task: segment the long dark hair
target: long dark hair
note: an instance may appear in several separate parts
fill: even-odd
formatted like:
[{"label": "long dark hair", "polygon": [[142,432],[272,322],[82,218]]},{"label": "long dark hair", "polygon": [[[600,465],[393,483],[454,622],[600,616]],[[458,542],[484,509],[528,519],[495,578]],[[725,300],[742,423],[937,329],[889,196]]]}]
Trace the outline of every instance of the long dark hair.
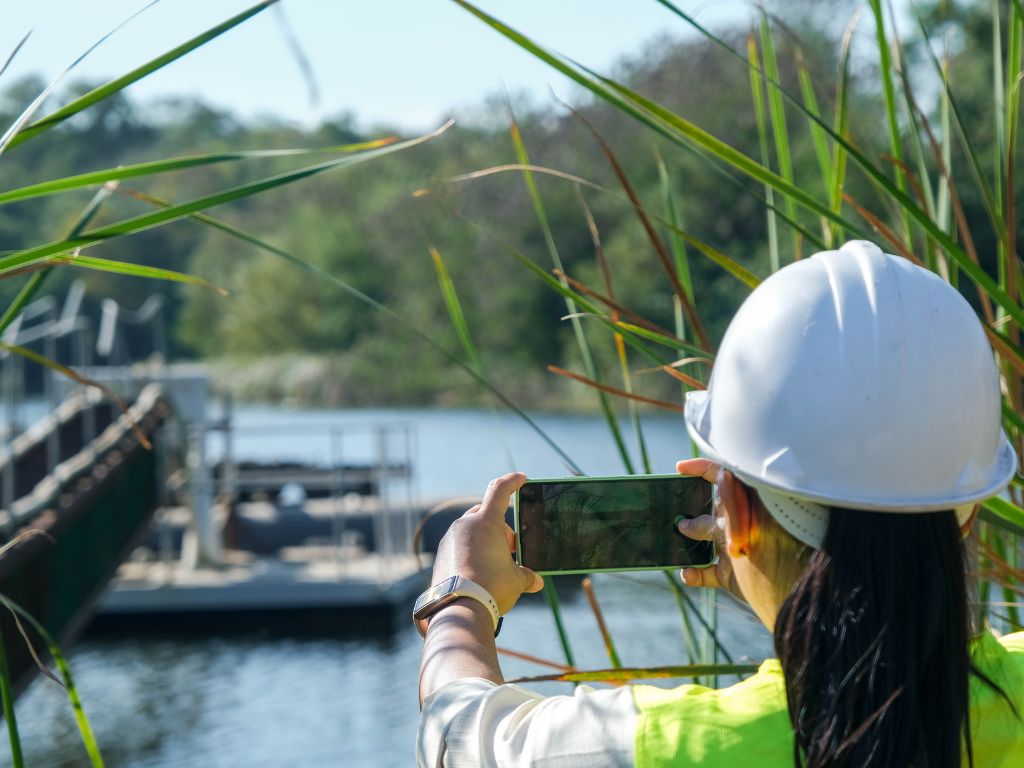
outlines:
[{"label": "long dark hair", "polygon": [[875,513],[833,508],[823,546],[814,552],[779,612],[774,632],[775,648],[785,675],[789,714],[795,733],[794,765],[815,768],[924,765],[928,768],[959,768],[964,747],[971,766],[968,677],[974,671],[969,655],[970,615],[968,611],[964,545],[953,511],[915,514]]}]

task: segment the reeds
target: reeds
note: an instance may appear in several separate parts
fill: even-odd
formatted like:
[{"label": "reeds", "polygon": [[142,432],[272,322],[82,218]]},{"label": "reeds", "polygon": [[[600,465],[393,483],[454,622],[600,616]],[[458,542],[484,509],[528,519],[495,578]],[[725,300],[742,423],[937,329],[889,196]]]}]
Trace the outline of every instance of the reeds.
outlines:
[{"label": "reeds", "polygon": [[[221,289],[193,275],[84,254],[112,240],[124,238],[187,218],[272,253],[307,271],[318,273],[315,266],[253,235],[207,215],[209,209],[248,198],[315,176],[407,149],[434,138],[448,127],[403,142],[391,137],[345,146],[280,148],[248,152],[224,152],[162,159],[92,171],[15,188],[0,190],[0,206],[91,189],[97,190],[62,237],[47,241],[41,232],[39,242],[17,250],[0,253],[0,280],[29,275],[13,301],[0,314],[1,333],[36,295],[54,268],[69,266],[159,280],[180,282],[215,290]],[[121,93],[127,87],[211,42],[275,4],[277,0],[264,0],[220,24],[116,78],[85,93],[42,117],[37,116],[57,90],[64,77],[135,15],[93,44],[67,67],[60,77],[46,87],[0,135],[0,167],[5,152],[16,151],[24,142],[37,140],[62,122]],[[231,188],[179,202],[167,201],[128,187],[124,183],[226,163],[257,163],[274,158],[305,160],[320,157],[318,161]],[[14,618],[24,640],[35,655],[30,634],[41,637],[59,672],[55,676],[36,658],[42,672],[65,688],[90,765],[96,768],[104,763],[77,693],[69,666],[49,629],[1,594],[0,603]],[[19,739],[11,681],[5,651],[12,639],[0,637],[0,693],[14,768],[26,765]],[[116,196],[129,196],[150,205],[152,211],[89,228],[98,211],[109,207]],[[72,370],[29,349],[3,343],[2,348],[86,385],[100,386]],[[389,311],[337,277],[328,276],[336,286],[381,311]],[[0,65],[1,77],[12,59],[29,50],[27,34]]]},{"label": "reeds", "polygon": [[[791,35],[783,49],[777,45],[778,24],[763,11],[741,52],[668,0],[657,0],[685,25],[728,53],[737,67],[749,73],[752,111],[759,141],[756,158],[701,128],[696,122],[622,83],[545,47],[466,0],[452,0],[483,23],[647,130],[648,138],[702,157],[743,195],[758,194],[742,177],[760,185],[766,218],[770,270],[850,238],[876,239],[888,250],[924,264],[976,300],[1000,369],[1004,396],[1003,423],[1020,456],[1024,456],[1024,414],[1022,398],[1024,307],[1021,303],[1022,265],[1018,255],[1016,151],[1024,61],[1024,3],[991,3],[994,145],[985,157],[978,143],[991,127],[971,120],[957,102],[950,62],[935,52],[924,21],[911,4],[918,27],[913,39],[928,71],[908,72],[908,39],[896,34],[894,17],[881,0],[871,0],[854,14],[842,36],[834,73],[812,72]],[[594,131],[595,146],[610,164],[621,190],[614,191],[561,170],[530,165],[521,133],[513,126],[518,166],[502,166],[458,178],[459,183],[502,172],[523,172],[550,251],[554,240],[532,177],[540,172],[585,192],[617,196],[637,214],[677,305],[675,330],[665,330],[614,300],[613,271],[604,260],[596,227],[580,194],[602,276],[602,288],[567,278],[555,253],[555,278],[524,255],[515,258],[565,299],[576,337],[584,345],[581,318],[595,319],[590,328],[612,334],[622,383],[611,383],[586,359],[582,374],[551,365],[548,370],[591,386],[597,392],[616,447],[629,471],[638,465],[625,450],[615,414],[607,406],[609,394],[623,399],[633,423],[644,467],[646,458],[637,401],[676,411],[680,406],[638,394],[629,373],[637,353],[671,375],[675,370],[666,347],[679,358],[713,359],[713,350],[700,322],[700,288],[691,284],[688,258],[707,257],[750,288],[760,280],[741,260],[721,253],[683,228],[686,212],[677,210],[666,165],[657,155],[664,209],[659,215],[646,209],[609,145]],[[1024,516],[1020,474],[1006,495],[984,502],[978,534],[982,601],[992,599],[982,617],[1007,629],[1020,629],[1020,569]],[[704,617],[672,578],[683,620],[683,638],[691,663],[712,662],[722,645],[712,616]],[[852,38],[863,17],[873,21],[878,73],[877,83],[855,82],[851,69]],[[884,128],[881,146],[850,129],[853,92],[861,104],[873,102],[872,120]],[[997,243],[995,274],[983,267],[975,244],[983,233]],[[813,146],[815,163],[794,167],[791,148],[805,136]],[[682,390],[705,383],[706,367],[694,366],[691,375],[680,376]],[[982,202],[983,215],[968,218],[961,198],[966,190]],[[610,672],[587,678],[575,671],[543,679],[620,679]],[[679,674],[709,675],[726,670],[712,665]],[[783,64],[796,74],[794,91],[783,80]],[[927,93],[939,94],[933,109],[922,107]]]}]

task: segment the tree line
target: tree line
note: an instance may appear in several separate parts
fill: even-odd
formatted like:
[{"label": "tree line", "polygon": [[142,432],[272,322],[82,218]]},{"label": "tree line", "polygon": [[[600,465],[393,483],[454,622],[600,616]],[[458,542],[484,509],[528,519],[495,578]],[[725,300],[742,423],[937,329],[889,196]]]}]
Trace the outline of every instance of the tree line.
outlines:
[{"label": "tree line", "polygon": [[[429,249],[435,248],[446,263],[487,376],[528,406],[580,405],[578,387],[548,373],[549,364],[580,371],[579,354],[562,298],[516,261],[513,251],[550,270],[549,246],[519,169],[465,176],[519,162],[509,130],[514,116],[533,165],[587,180],[595,187],[540,172],[533,174],[565,273],[667,329],[676,323],[670,282],[595,133],[606,142],[646,210],[664,217],[668,188],[683,228],[763,277],[769,272],[763,190],[639,129],[619,112],[575,94],[573,110],[562,104],[493,98],[457,117],[454,128],[422,146],[214,211],[221,219],[327,271],[390,308],[458,355],[463,354],[445,307]],[[86,281],[89,312],[106,296],[133,308],[154,292],[165,296],[172,360],[210,360],[222,384],[246,398],[328,405],[483,403],[486,394],[448,359],[332,284],[224,233],[188,220],[104,245],[96,255],[189,272],[227,290],[227,297],[206,289],[61,267],[47,289],[60,296],[73,278]],[[218,107],[185,98],[141,104],[122,94],[2,159],[11,186],[119,164],[194,153],[281,147],[326,147],[395,135],[386,126],[365,130],[348,114],[309,128],[271,119],[243,121]],[[747,69],[709,40],[663,37],[618,66],[616,76],[630,87],[692,118],[711,134],[757,158],[760,149]],[[820,79],[816,96],[823,110],[831,110],[840,27],[794,12],[779,47],[782,83],[797,93],[796,50]],[[0,206],[0,250],[11,250],[60,236],[90,196],[85,193],[53,198],[45,204]],[[175,202],[295,166],[285,158],[204,167],[139,183],[143,192]],[[717,341],[748,288],[714,262],[692,250],[687,254],[696,298],[712,342]],[[851,128],[855,142],[884,147],[876,74],[867,63],[852,71],[853,107],[879,120],[859,119]],[[44,84],[32,78],[11,84],[0,95],[0,119],[10,121]],[[985,77],[984,40],[971,38],[971,9],[962,11],[960,43],[952,54],[979,63],[965,70]],[[815,184],[815,149],[808,130],[797,130],[792,137],[794,176]],[[96,225],[148,209],[125,182],[98,213]],[[599,367],[612,375],[617,367],[612,334],[583,318]],[[660,397],[678,398],[678,383],[660,373],[636,377],[636,389]],[[864,203],[873,200],[869,183],[851,175],[848,189]],[[965,93],[965,108],[983,120],[987,106]],[[9,301],[21,283],[14,278],[0,282],[3,299]],[[740,51],[745,46],[746,30],[732,30],[726,40]],[[608,268],[609,285],[596,254],[595,233]],[[978,215],[979,202],[964,199],[967,216]],[[658,224],[657,235],[669,243],[669,232]],[[791,110],[793,124],[807,119]]]}]

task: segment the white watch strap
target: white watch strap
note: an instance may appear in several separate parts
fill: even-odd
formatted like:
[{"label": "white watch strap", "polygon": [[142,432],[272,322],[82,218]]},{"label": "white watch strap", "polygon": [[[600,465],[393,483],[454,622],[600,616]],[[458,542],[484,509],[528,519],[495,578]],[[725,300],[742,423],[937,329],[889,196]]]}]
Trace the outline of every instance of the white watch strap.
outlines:
[{"label": "white watch strap", "polygon": [[500,616],[499,610],[495,601],[489,592],[484,588],[478,584],[464,577],[459,576],[456,583],[455,588],[451,593],[453,597],[468,597],[478,601],[486,607],[490,613],[496,630],[499,626]]}]

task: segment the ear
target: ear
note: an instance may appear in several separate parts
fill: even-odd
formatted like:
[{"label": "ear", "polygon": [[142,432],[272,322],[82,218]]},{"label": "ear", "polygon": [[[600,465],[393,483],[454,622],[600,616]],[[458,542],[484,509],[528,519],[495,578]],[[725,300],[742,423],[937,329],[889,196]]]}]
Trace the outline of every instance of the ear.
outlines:
[{"label": "ear", "polygon": [[760,525],[753,508],[753,501],[746,487],[730,471],[721,471],[718,482],[718,494],[726,516],[727,550],[731,558],[749,555],[752,545],[756,544],[759,537]]},{"label": "ear", "polygon": [[969,535],[973,525],[980,513],[981,505],[979,504],[975,504],[971,513],[967,520],[960,526],[961,535],[965,540]]}]

